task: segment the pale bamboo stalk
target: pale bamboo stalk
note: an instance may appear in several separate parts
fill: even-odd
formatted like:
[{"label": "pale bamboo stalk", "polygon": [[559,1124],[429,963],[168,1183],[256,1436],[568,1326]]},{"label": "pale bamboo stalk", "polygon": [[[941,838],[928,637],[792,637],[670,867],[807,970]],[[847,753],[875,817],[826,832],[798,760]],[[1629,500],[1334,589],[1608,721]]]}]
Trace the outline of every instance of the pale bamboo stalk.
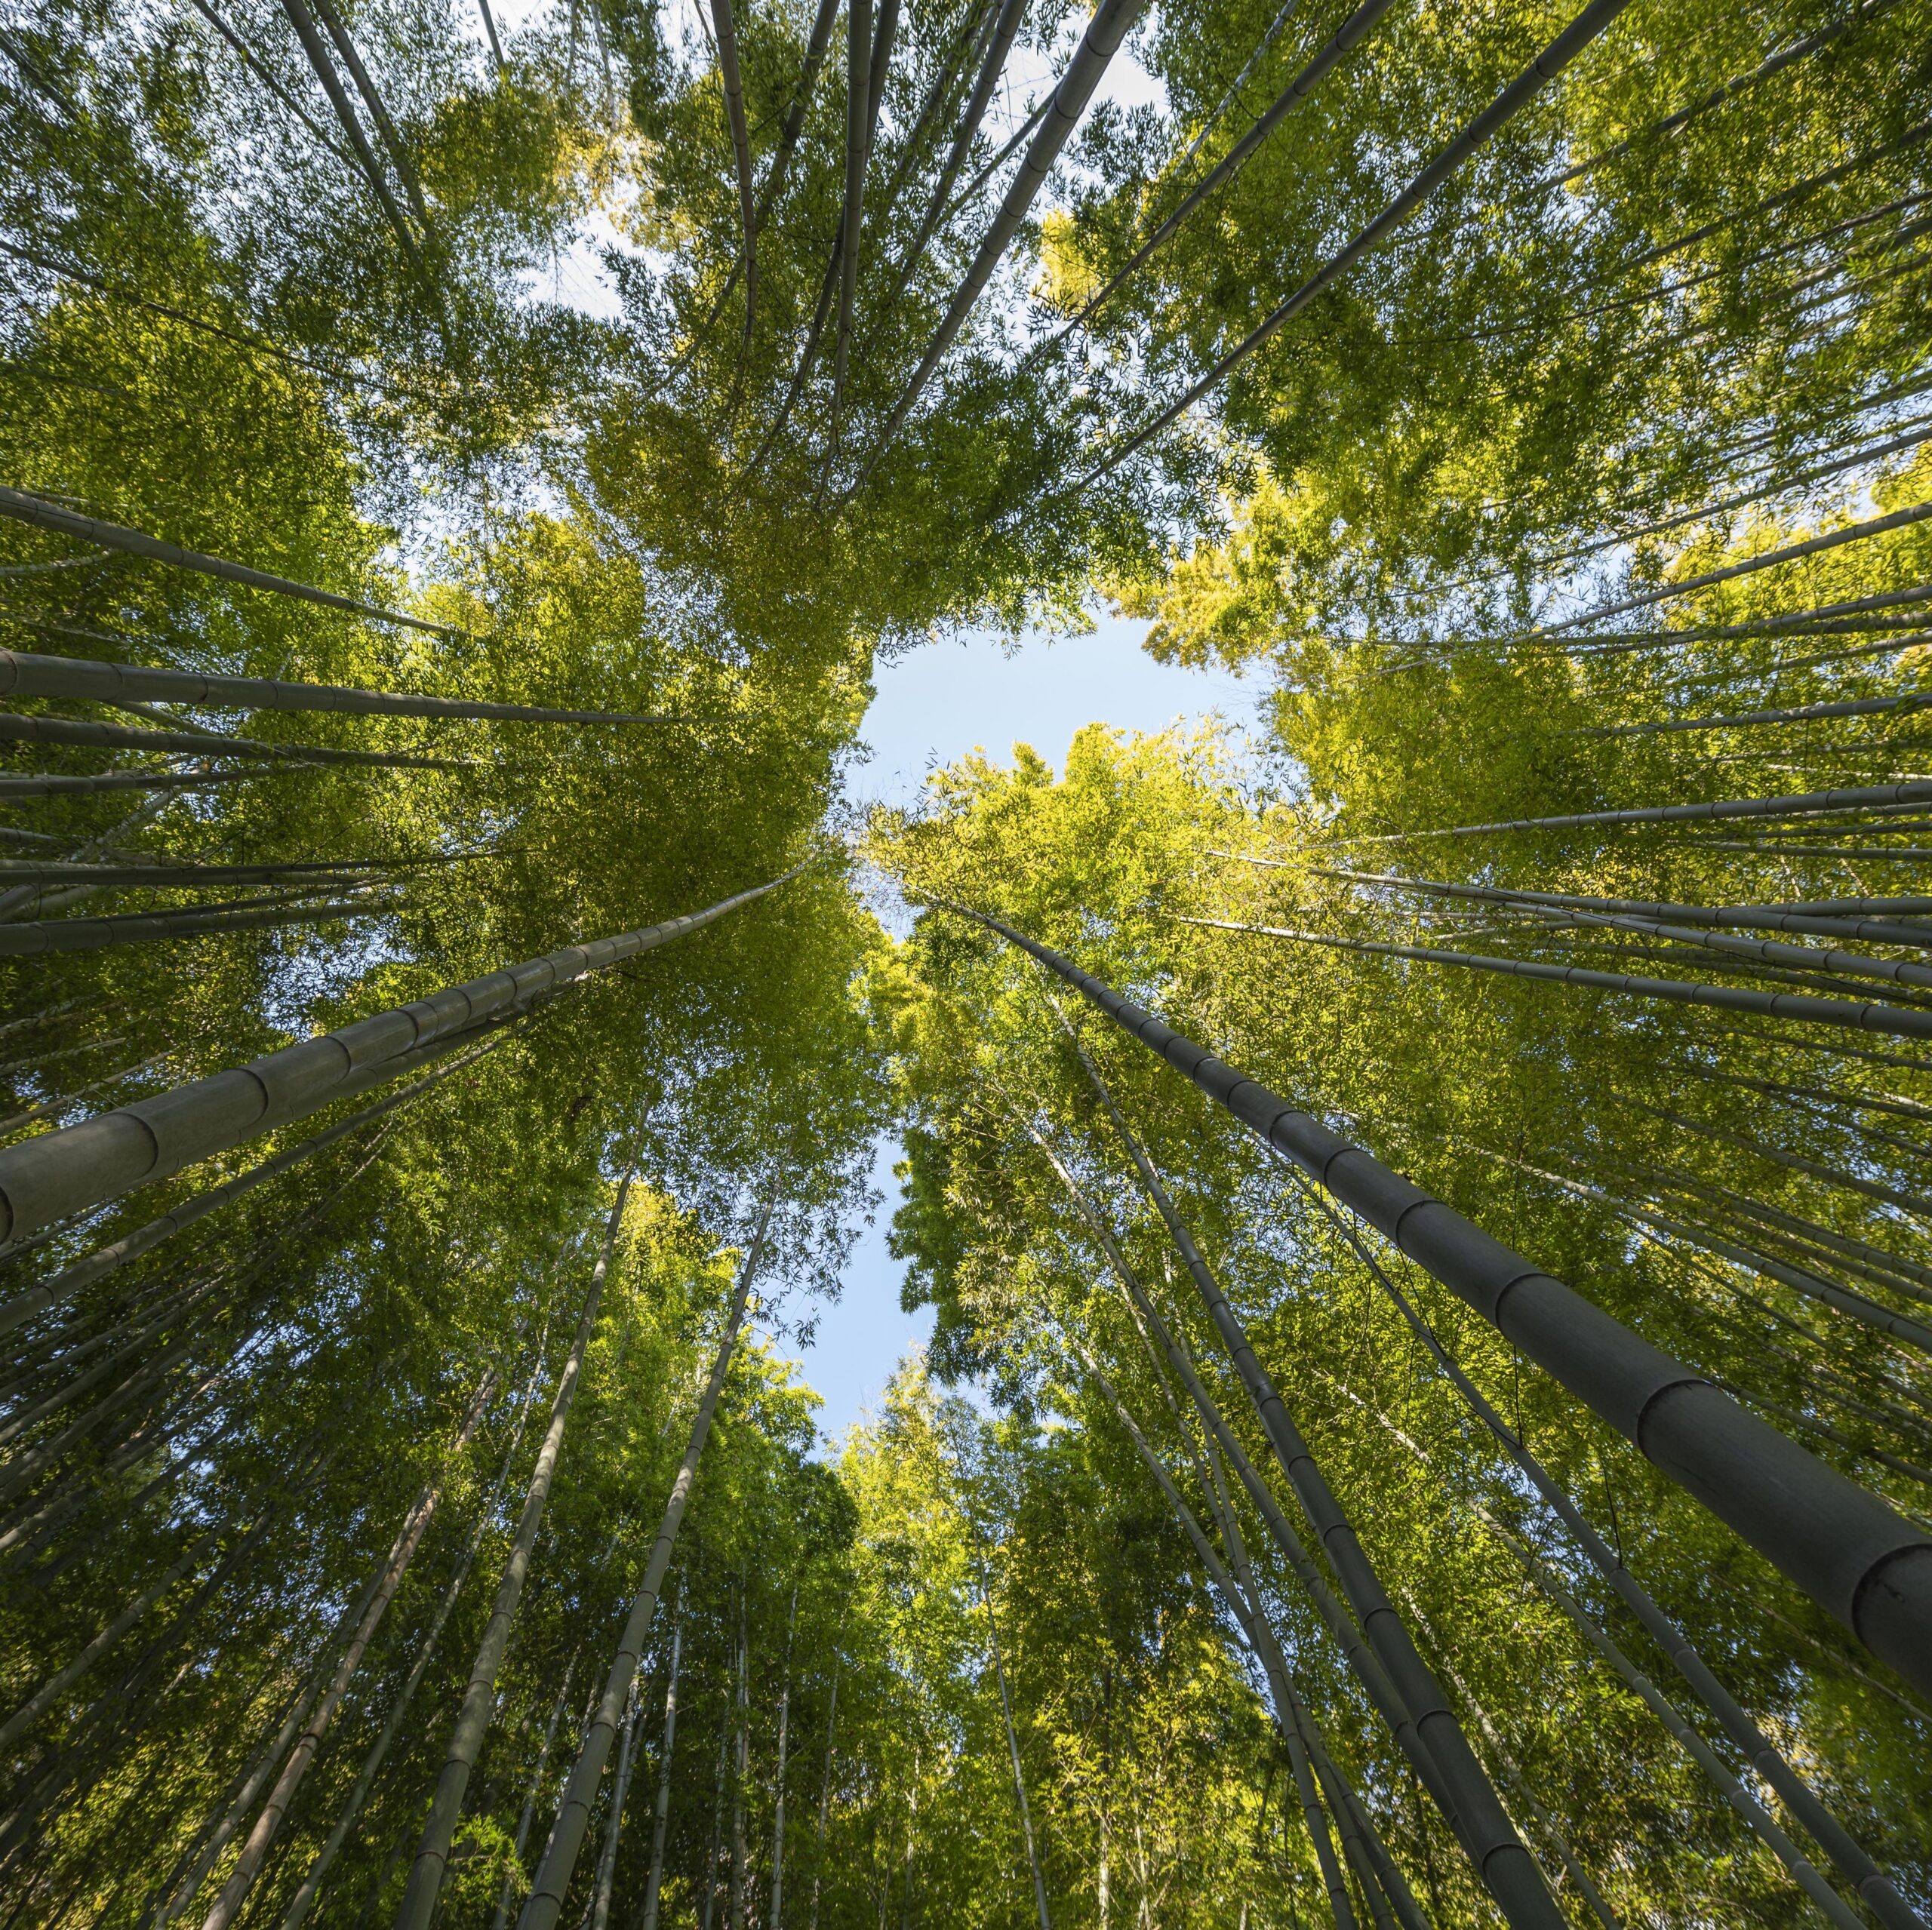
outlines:
[{"label": "pale bamboo stalk", "polygon": [[741,263],[745,284],[744,351],[749,351],[758,288],[756,241],[759,219],[743,83],[731,0],[710,0],[719,70],[737,176],[742,231]]},{"label": "pale bamboo stalk", "polygon": [[980,1594],[987,1621],[989,1649],[993,1664],[1025,1849],[1027,1856],[1040,1930],[1051,1930],[1044,1882],[1038,1853],[995,1615],[983,1560],[980,1568]]},{"label": "pale bamboo stalk", "polygon": [[725,1788],[728,1766],[729,1725],[723,1722],[719,1724],[715,1777],[713,1813],[710,1842],[704,1871],[703,1895],[700,1930],[712,1930],[718,1891],[718,1873],[722,1852]]},{"label": "pale bamboo stalk", "polygon": [[1505,1422],[1354,1229],[1316,1195],[1310,1197],[1337,1227],[1457,1392],[1568,1529],[1592,1563],[1644,1626],[1726,1732],[1890,1930],[1924,1930],[1923,1920],[1709,1668],[1680,1625],[1666,1614],[1593,1528],[1571,1498]]},{"label": "pale bamboo stalk", "polygon": [[734,1704],[732,1723],[733,1758],[731,1794],[731,1857],[728,1910],[728,1930],[746,1930],[748,1849],[746,1827],[746,1799],[749,1780],[749,1723],[748,1643],[745,1578],[740,1576],[738,1584],[738,1637],[736,1656]]},{"label": "pale bamboo stalk", "polygon": [[[544,1731],[530,1778],[513,1844],[513,1860],[519,1869],[526,1849],[545,1770],[558,1726],[568,1701],[570,1683],[578,1657],[573,1651]],[[509,1921],[512,1885],[512,1875],[506,1871],[492,1922],[492,1930],[505,1930]]]},{"label": "pale bamboo stalk", "polygon": [[599,1704],[569,1779],[546,1850],[519,1921],[519,1930],[553,1930],[588,1824],[590,1808],[651,1622],[746,1311],[753,1276],[762,1257],[773,1202],[767,1200],[744,1262],[712,1368],[694,1418],[691,1432],[648,1559],[643,1583],[631,1607]]},{"label": "pale bamboo stalk", "polygon": [[517,1614],[588,1346],[597,1321],[605,1280],[632,1181],[628,1169],[620,1183],[586,1293],[574,1341],[553,1397],[549,1423],[532,1472],[518,1525],[466,1689],[396,1920],[397,1930],[426,1930],[433,1914],[472,1773],[494,1711],[497,1678]]},{"label": "pale bamboo stalk", "polygon": [[795,1581],[792,1589],[787,1624],[784,1668],[779,1705],[774,1787],[774,1812],[768,1930],[783,1930],[783,1883],[785,1842],[786,1783],[793,1640],[795,1630],[798,1590]]},{"label": "pale bamboo stalk", "polygon": [[208,708],[321,712],[469,720],[566,723],[579,724],[660,723],[675,721],[666,715],[612,713],[374,691],[358,688],[0,650],[0,696],[78,699],[97,702],[158,701]]},{"label": "pale bamboo stalk", "polygon": [[590,1922],[590,1930],[607,1930],[610,1916],[614,1879],[624,1806],[631,1774],[632,1753],[641,1703],[635,1679],[620,1739],[618,1763],[600,1859]]},{"label": "pale bamboo stalk", "polygon": [[1452,1790],[1464,1842],[1477,1873],[1514,1926],[1538,1925],[1563,1930],[1562,1919],[1536,1862],[1517,1835],[1439,1686],[1420,1655],[1297,1426],[1247,1341],[1244,1329],[1097,1070],[1082,1050],[1082,1064],[1129,1157],[1141,1187],[1164,1225],[1251,1401],[1284,1473],[1294,1486],[1367,1638],[1414,1720],[1417,1733]]},{"label": "pale bamboo stalk", "polygon": [[[811,1899],[808,1930],[818,1930],[818,1919],[832,1792],[838,1690],[843,1654],[835,1642],[828,1707],[825,1760],[817,1825]],[[647,1923],[641,1930],[657,1930],[654,1923]],[[780,1930],[775,1922],[772,1930]]]},{"label": "pale bamboo stalk", "polygon": [[431,223],[413,161],[346,26],[329,0],[315,0],[315,10],[331,35],[405,187],[413,211],[426,238]]},{"label": "pale bamboo stalk", "polygon": [[1222,380],[1358,261],[1378,248],[1473,155],[1615,20],[1628,0],[1594,0],[1484,109],[1479,112],[1375,217],[1177,399],[1114,449],[1074,485],[1078,489],[1113,471],[1212,391]]},{"label": "pale bamboo stalk", "polygon": [[389,186],[382,167],[349,100],[305,0],[281,0],[284,8],[368,183],[383,208],[408,259],[420,275],[425,271],[415,238]]},{"label": "pale bamboo stalk", "polygon": [[447,760],[414,754],[282,744],[198,730],[161,730],[62,718],[0,711],[0,741],[62,745],[210,757],[281,760],[312,764],[452,771],[475,768],[474,760]]},{"label": "pale bamboo stalk", "polygon": [[534,1352],[532,1367],[490,1496],[483,1506],[406,1678],[392,1705],[383,1727],[368,1753],[335,1825],[314,1858],[282,1919],[281,1930],[299,1930],[317,1902],[328,1870],[355,1826],[374,1781],[400,1731],[404,1717],[435,1654],[442,1631],[463,1589],[505,1489],[541,1377],[547,1331],[547,1318]]},{"label": "pale bamboo stalk", "polygon": [[[442,1487],[440,1476],[426,1486],[399,1532],[380,1574],[380,1584],[359,1621],[329,1685],[296,1743],[242,1847],[235,1866],[204,1919],[202,1930],[228,1930],[247,1898],[266,1853],[371,1640],[437,1510]],[[486,1375],[450,1450],[451,1459],[462,1453],[481,1421],[495,1384],[495,1375]]]},{"label": "pale bamboo stalk", "polygon": [[838,254],[839,273],[833,373],[832,438],[836,447],[847,373],[863,224],[863,186],[867,161],[868,104],[871,85],[872,0],[848,0],[847,131],[844,198]]},{"label": "pale bamboo stalk", "polygon": [[915,369],[890,409],[854,489],[863,486],[921,395],[1017,235],[1115,53],[1141,14],[1145,0],[1102,0],[1075,54],[1053,91],[1041,127]]},{"label": "pale bamboo stalk", "polygon": [[0,487],[0,515],[108,550],[160,561],[245,585],[295,598],[355,615],[455,638],[464,634],[454,627],[392,612],[346,597],[180,547],[15,490]]},{"label": "pale bamboo stalk", "polygon": [[677,1712],[677,1691],[685,1612],[684,1581],[681,1575],[674,1617],[650,1861],[643,1904],[638,1920],[639,1930],[657,1930],[668,1824]]},{"label": "pale bamboo stalk", "polygon": [[315,1111],[341,1096],[348,1080],[366,1068],[395,1064],[411,1053],[703,927],[797,875],[797,868],[781,877],[660,925],[569,947],[273,1053],[246,1067],[194,1081],[165,1094],[0,1151],[0,1200],[5,1206],[4,1236],[9,1244],[66,1214],[84,1210]]},{"label": "pale bamboo stalk", "polygon": [[1075,1340],[1075,1350],[1155,1477],[1174,1516],[1269,1676],[1271,1689],[1277,1692],[1276,1726],[1289,1754],[1292,1773],[1337,1930],[1355,1930],[1355,1918],[1322,1809],[1300,1726],[1288,1714],[1291,1689],[1287,1682],[1284,1661],[1279,1675],[1270,1663],[1279,1655],[1271,1633],[1254,1614],[1253,1606],[1239,1590],[1173,1482],[1170,1474],[1094,1357]]},{"label": "pale bamboo stalk", "polygon": [[1637,609],[1642,608],[1787,562],[1916,524],[1932,516],[1932,502],[1925,502],[1856,522],[1835,531],[1782,546],[1744,561],[1677,581],[1617,603],[1600,607],[1548,628],[1546,635],[1555,635]]},{"label": "pale bamboo stalk", "polygon": [[406,908],[400,900],[362,899],[313,905],[281,904],[185,909],[177,911],[0,924],[0,957],[48,956],[141,943],[214,937],[229,933],[392,915]]},{"label": "pale bamboo stalk", "polygon": [[82,775],[48,773],[0,775],[0,798],[34,797],[100,794],[128,790],[177,791],[208,788],[320,768],[292,762],[274,762],[218,771],[157,770],[118,770]]},{"label": "pale bamboo stalk", "polygon": [[1358,1680],[1459,1842],[1463,1838],[1454,1794],[1417,1733],[1412,1714],[1349,1612],[1327,1584],[1301,1540],[1177,1342],[1177,1337],[1160,1317],[1101,1215],[1044,1138],[1023,1119],[1022,1123],[1048,1159],[1090,1228],[1122,1288],[1160,1338],[1171,1363],[1252,1500],[1276,1545],[1289,1563]]}]

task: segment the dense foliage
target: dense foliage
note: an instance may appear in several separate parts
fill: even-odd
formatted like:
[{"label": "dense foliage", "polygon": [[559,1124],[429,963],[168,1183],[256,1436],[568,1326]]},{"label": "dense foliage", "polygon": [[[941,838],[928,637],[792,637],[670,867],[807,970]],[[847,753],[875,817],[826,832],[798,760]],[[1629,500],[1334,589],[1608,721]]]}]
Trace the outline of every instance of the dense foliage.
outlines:
[{"label": "dense foliage", "polygon": [[[1932,1907],[1925,1674],[1713,1513],[1679,1461],[1639,1452],[1431,1268],[1367,1227],[983,921],[1044,942],[1400,1170],[1886,1504],[1923,1566],[1932,1477],[1932,921],[1922,714],[1932,555],[1925,197],[1932,19],[1924,0],[1801,0],[1566,8],[995,0],[561,0],[515,18],[411,0],[29,0],[0,19],[0,1925],[712,1929],[1769,1923],[1910,1925]],[[1091,726],[1056,772],[1027,745],[940,771],[911,808],[868,809],[859,733],[881,668],[949,632],[1078,628],[1097,599],[1146,619],[1155,656],[1253,677],[1261,728],[1131,739]],[[881,1142],[903,1152],[890,1243],[934,1331],[863,1422],[827,1443],[792,1349],[841,1286]],[[1469,1803],[1493,1787],[1497,1819],[1534,1897],[1497,1878]]]}]

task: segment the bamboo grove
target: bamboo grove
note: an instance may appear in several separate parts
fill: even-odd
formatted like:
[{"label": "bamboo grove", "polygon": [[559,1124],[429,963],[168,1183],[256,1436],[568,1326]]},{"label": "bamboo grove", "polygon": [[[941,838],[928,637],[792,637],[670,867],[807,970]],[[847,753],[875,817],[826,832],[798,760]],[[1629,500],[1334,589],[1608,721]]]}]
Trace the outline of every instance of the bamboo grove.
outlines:
[{"label": "bamboo grove", "polygon": [[[1926,287],[1932,17],[1923,0],[1482,0],[1449,11],[1389,0],[17,0],[0,18],[0,1928],[474,1930],[1452,1930],[1932,1921],[1932,339]],[[896,661],[964,632],[1076,636],[1100,606],[1141,621],[1155,657],[1244,678],[1256,719],[969,756],[888,806],[867,772],[862,720]],[[879,1146],[901,1149],[889,1245],[933,1331],[859,1423],[828,1441],[798,1353],[850,1272]]]}]

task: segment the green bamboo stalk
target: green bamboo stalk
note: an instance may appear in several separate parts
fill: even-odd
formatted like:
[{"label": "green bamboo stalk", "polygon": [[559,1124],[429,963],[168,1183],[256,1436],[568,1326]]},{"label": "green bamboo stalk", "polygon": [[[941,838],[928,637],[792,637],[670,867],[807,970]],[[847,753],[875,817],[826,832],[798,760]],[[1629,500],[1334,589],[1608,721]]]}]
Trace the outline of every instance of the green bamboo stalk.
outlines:
[{"label": "green bamboo stalk", "polygon": [[116,552],[140,556],[252,588],[285,595],[381,622],[395,623],[442,635],[460,638],[464,634],[455,627],[384,610],[355,599],[188,549],[11,488],[0,487],[0,515]]},{"label": "green bamboo stalk", "polygon": [[246,1067],[195,1080],[162,1095],[0,1151],[0,1200],[6,1209],[0,1231],[10,1244],[68,1213],[84,1210],[312,1113],[344,1094],[352,1077],[380,1065],[398,1071],[406,1056],[705,926],[797,876],[800,866],[777,879],[657,926],[573,945],[272,1053]]},{"label": "green bamboo stalk", "polygon": [[75,745],[207,757],[282,759],[315,764],[453,771],[475,768],[474,760],[449,760],[406,754],[281,744],[198,730],[156,730],[66,718],[0,712],[0,741]]},{"label": "green bamboo stalk", "polygon": [[519,1921],[519,1930],[553,1930],[588,1826],[592,1805],[648,1630],[746,1310],[752,1279],[762,1258],[773,1202],[768,1199],[740,1273],[737,1286],[712,1369],[693,1421],[691,1435],[654,1542],[641,1586],[633,1601],[595,1713],[567,1784],[558,1814]]},{"label": "green bamboo stalk", "polygon": [[433,1916],[471,1776],[495,1710],[497,1678],[517,1615],[589,1341],[595,1326],[608,1271],[633,1178],[628,1169],[620,1181],[586,1292],[574,1342],[553,1396],[549,1424],[534,1467],[519,1522],[466,1689],[396,1920],[397,1930],[426,1930]]}]

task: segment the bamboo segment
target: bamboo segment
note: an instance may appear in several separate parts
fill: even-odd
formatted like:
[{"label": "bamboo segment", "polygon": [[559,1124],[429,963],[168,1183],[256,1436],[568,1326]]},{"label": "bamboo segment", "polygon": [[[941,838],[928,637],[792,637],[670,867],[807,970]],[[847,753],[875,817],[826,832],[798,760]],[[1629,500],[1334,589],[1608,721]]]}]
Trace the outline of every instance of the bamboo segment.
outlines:
[{"label": "bamboo segment", "polygon": [[1052,96],[1041,126],[918,365],[892,407],[860,478],[861,485],[896,435],[965,321],[1017,234],[1118,48],[1140,15],[1146,0],[1103,0]]},{"label": "bamboo segment", "polygon": [[600,1701],[567,1785],[552,1833],[519,1921],[519,1930],[554,1930],[589,1820],[590,1809],[649,1628],[747,1308],[752,1283],[764,1254],[772,1203],[768,1200],[745,1259],[713,1365],[694,1416],[690,1437],[649,1557],[642,1584],[632,1605]]},{"label": "bamboo segment", "polygon": [[65,1215],[92,1206],[310,1114],[343,1095],[354,1075],[380,1067],[398,1071],[408,1055],[703,927],[796,876],[800,867],[780,877],[662,924],[568,947],[272,1053],[246,1067],[204,1077],[165,1094],[0,1151],[0,1235],[12,1242]]},{"label": "bamboo segment", "polygon": [[[237,1863],[204,1920],[202,1930],[226,1930],[242,1907],[291,1802],[332,1722],[333,1717],[437,1510],[441,1492],[440,1477],[427,1485],[407,1518],[379,1575],[378,1582],[328,1686],[308,1721],[243,1845]],[[485,1375],[451,1449],[451,1458],[462,1454],[481,1418],[496,1381],[493,1375]]]},{"label": "bamboo segment", "polygon": [[1188,917],[1181,921],[1209,928],[1289,939],[1365,955],[1392,957],[1683,1003],[1709,1006],[1908,1037],[1932,1037],[1932,1012],[1870,1001],[1829,999],[1806,994],[1762,992],[1742,988],[1540,963],[1429,947],[1411,946],[1226,920]]},{"label": "bamboo segment", "polygon": [[[169,1212],[60,1271],[48,1280],[0,1303],[0,1335],[68,1299],[86,1286],[256,1187],[272,1180],[305,1159],[414,1099],[447,1074],[472,1062],[481,1051],[446,1066],[235,1177],[190,1199]],[[408,1060],[411,1065],[432,1062],[461,1048],[461,1039],[445,1043]],[[346,1097],[362,1087],[352,1086],[340,1096]]]},{"label": "bamboo segment", "polygon": [[1592,1562],[1662,1649],[1730,1738],[1832,1859],[1888,1930],[1924,1930],[1924,1921],[1711,1670],[1679,1625],[1662,1609],[1481,1393],[1348,1222],[1303,1179],[1304,1190],[1346,1241],[1464,1400],[1566,1526]]},{"label": "bamboo segment", "polygon": [[66,718],[0,712],[0,741],[76,745],[107,748],[124,748],[158,754],[180,753],[208,758],[229,757],[287,760],[309,764],[453,771],[474,767],[472,761],[454,761],[405,754],[280,744],[202,731],[156,730]]},{"label": "bamboo segment", "polygon": [[466,1689],[396,1922],[398,1930],[424,1930],[433,1916],[470,1778],[495,1709],[497,1679],[518,1612],[589,1340],[595,1329],[608,1271],[630,1190],[632,1175],[627,1169],[620,1185],[586,1292],[574,1342],[554,1393],[549,1424],[534,1464],[518,1524]]},{"label": "bamboo segment", "polygon": [[0,957],[40,956],[105,948],[122,945],[218,936],[226,933],[389,915],[402,908],[396,901],[361,899],[309,905],[272,904],[255,907],[242,904],[186,908],[177,911],[0,923]]},{"label": "bamboo segment", "polygon": [[113,702],[162,702],[203,707],[472,720],[592,724],[658,723],[674,721],[666,716],[568,709],[373,691],[350,687],[0,651],[0,696]]},{"label": "bamboo segment", "polygon": [[54,534],[68,536],[111,551],[143,557],[252,588],[280,594],[379,621],[399,624],[438,635],[459,638],[464,633],[453,626],[390,611],[349,598],[188,549],[13,489],[0,487],[0,515]]},{"label": "bamboo segment", "polygon": [[1924,1693],[1932,1693],[1932,1539],[1881,1501],[1758,1419],[1695,1373],[1299,1108],[1209,1054],[1058,954],[985,914],[967,914],[1017,945],[1064,980],[1456,1293]]}]

